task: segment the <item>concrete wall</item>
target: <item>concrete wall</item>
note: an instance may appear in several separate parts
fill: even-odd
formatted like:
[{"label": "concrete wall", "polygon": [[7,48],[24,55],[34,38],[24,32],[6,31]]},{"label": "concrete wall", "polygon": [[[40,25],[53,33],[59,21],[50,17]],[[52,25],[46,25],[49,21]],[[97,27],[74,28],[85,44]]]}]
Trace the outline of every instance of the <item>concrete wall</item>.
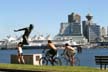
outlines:
[{"label": "concrete wall", "polygon": [[[26,64],[39,65],[39,60],[42,56],[42,54],[34,54],[30,55],[22,55],[24,56],[25,64]],[[10,60],[12,64],[18,64],[18,62],[17,55],[11,55],[11,59],[10,57],[11,60]],[[42,63],[41,62],[41,64],[42,64]]]}]

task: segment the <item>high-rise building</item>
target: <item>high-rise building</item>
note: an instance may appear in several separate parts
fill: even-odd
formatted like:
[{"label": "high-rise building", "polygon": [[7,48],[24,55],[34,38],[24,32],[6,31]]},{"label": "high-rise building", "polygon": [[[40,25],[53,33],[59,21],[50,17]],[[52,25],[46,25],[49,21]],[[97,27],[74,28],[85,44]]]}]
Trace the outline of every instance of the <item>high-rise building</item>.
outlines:
[{"label": "high-rise building", "polygon": [[86,40],[84,36],[83,38],[81,27],[81,21],[80,23],[81,18],[80,15],[73,13],[69,15],[68,16],[68,22],[66,23],[67,22],[62,22],[60,26],[59,34],[54,38],[56,38],[61,39],[59,38],[64,39],[71,39],[78,42],[85,42],[82,40]]},{"label": "high-rise building", "polygon": [[104,37],[108,36],[107,35],[105,27],[101,27],[100,32],[100,36]]},{"label": "high-rise building", "polygon": [[59,34],[65,36],[81,36],[82,35],[81,32],[82,34],[81,30],[80,17],[80,15],[72,13],[73,14],[68,15],[68,23],[61,23]]},{"label": "high-rise building", "polygon": [[69,23],[61,23],[59,34],[60,35],[69,35]]},{"label": "high-rise building", "polygon": [[84,36],[88,39],[89,42],[95,42],[101,40],[99,39],[100,37],[100,26],[98,24],[97,26],[95,22],[94,24],[92,21],[93,15],[92,17],[89,13],[86,17],[87,19],[87,21],[83,21],[82,24],[83,28],[83,32]]},{"label": "high-rise building", "polygon": [[76,14],[72,12],[69,16],[68,14],[68,23],[75,23],[73,22],[77,23],[80,23],[81,19],[81,18],[79,14]]},{"label": "high-rise building", "polygon": [[60,29],[59,34],[65,36],[81,36],[81,24],[73,23],[61,23],[61,25]]}]

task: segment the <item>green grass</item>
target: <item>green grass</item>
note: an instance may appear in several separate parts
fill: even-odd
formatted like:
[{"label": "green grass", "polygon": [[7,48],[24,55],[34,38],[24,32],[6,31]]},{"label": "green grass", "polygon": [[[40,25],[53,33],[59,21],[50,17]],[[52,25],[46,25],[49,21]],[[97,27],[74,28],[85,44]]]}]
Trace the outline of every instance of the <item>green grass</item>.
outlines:
[{"label": "green grass", "polygon": [[95,68],[82,66],[38,66],[30,65],[24,64],[26,65],[18,64],[0,64],[0,69],[4,68],[2,69],[6,68],[4,69],[14,69],[21,70],[25,70],[38,71],[36,70],[41,71],[55,72],[108,72],[108,70],[100,70],[99,68]]}]

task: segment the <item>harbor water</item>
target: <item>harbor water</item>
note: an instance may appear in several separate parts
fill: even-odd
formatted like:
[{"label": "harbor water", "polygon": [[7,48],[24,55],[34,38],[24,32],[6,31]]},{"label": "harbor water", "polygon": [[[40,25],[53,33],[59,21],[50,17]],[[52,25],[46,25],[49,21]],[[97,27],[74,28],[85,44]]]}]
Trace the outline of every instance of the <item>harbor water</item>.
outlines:
[{"label": "harbor water", "polygon": [[[100,55],[108,55],[108,48],[82,48],[82,52],[81,53],[77,53],[77,55],[80,60],[80,65],[83,66],[95,67],[99,67],[99,66],[95,64],[95,56]],[[17,50],[0,50],[0,63],[10,63],[10,56],[13,54],[17,54]],[[23,49],[23,54],[37,54],[40,53],[38,54],[42,53],[42,50],[44,49]],[[60,54],[61,54],[63,50],[61,49],[59,49],[57,55],[60,56]]]}]

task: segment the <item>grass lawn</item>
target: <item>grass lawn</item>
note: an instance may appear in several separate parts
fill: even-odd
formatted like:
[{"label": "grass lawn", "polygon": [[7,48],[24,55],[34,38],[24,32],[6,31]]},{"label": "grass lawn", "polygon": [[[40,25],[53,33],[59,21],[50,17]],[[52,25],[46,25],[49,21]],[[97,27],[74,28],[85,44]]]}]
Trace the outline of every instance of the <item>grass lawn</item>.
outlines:
[{"label": "grass lawn", "polygon": [[24,64],[26,65],[18,64],[4,64],[0,63],[0,69],[10,69],[23,70],[37,71],[42,71],[55,72],[108,72],[108,70],[102,70],[95,68],[88,67],[82,66],[38,66],[30,65]]}]

